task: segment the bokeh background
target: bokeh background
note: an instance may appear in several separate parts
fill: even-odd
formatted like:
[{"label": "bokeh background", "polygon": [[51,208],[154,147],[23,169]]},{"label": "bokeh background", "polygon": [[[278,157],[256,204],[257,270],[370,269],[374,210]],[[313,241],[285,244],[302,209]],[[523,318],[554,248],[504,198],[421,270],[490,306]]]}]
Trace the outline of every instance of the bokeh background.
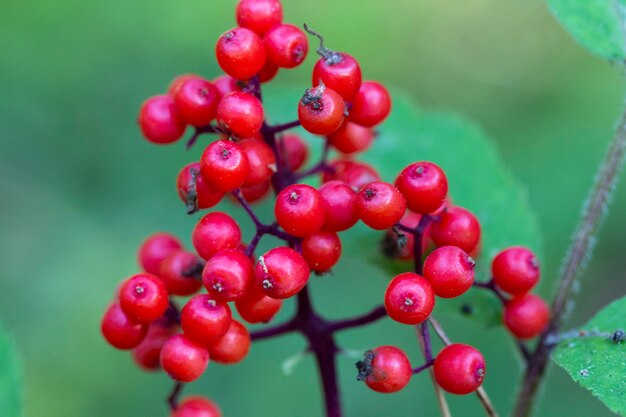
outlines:
[{"label": "bokeh background", "polygon": [[[142,141],[134,120],[143,98],[162,91],[178,73],[195,72],[211,77],[219,73],[211,50],[218,35],[234,25],[234,0],[187,0],[183,2],[46,0],[4,1],[0,18],[0,231],[0,322],[14,336],[23,364],[25,387],[25,416],[167,416],[163,400],[171,385],[165,375],[140,373],[127,355],[107,347],[99,335],[99,318],[118,282],[136,270],[135,248],[144,236],[155,230],[174,231],[186,240],[196,220],[183,215],[173,188],[173,178],[181,166],[198,155],[185,153],[183,146],[153,147]],[[305,20],[327,36],[329,46],[348,51],[360,60],[367,76],[397,86],[427,108],[456,111],[478,122],[495,141],[508,167],[526,187],[544,233],[544,294],[551,293],[560,258],[567,245],[585,195],[621,108],[624,87],[622,70],[593,57],[573,43],[539,0],[417,0],[302,1],[283,0],[287,20],[299,24]],[[319,388],[312,359],[307,357],[289,377],[283,375],[279,364],[303,348],[303,340],[296,336],[256,345],[245,363],[228,369],[215,364],[188,392],[205,392],[221,404],[227,416],[320,416]],[[583,283],[570,324],[573,328],[626,289],[624,252],[626,183],[616,189],[616,200]],[[418,378],[402,393],[386,396],[373,394],[354,381],[353,358],[341,358],[341,378],[348,416],[401,415],[437,416],[429,378]],[[519,368],[502,329],[483,331],[460,319],[445,320],[452,337],[479,345],[490,360],[486,387],[503,415],[511,407]],[[552,367],[537,415],[604,416],[612,415],[587,392],[576,386],[562,370]],[[379,343],[396,343],[417,355],[413,333],[385,323],[341,336],[344,346],[360,351]],[[350,312],[371,305],[383,284],[382,277],[362,298],[333,296],[334,289],[359,285],[354,273],[343,279],[341,271],[359,271],[357,263],[341,266],[335,279],[348,281],[316,290],[327,295],[319,306]],[[455,416],[483,415],[474,396],[450,399]],[[300,69],[279,74],[276,83],[308,84],[312,58]]]}]

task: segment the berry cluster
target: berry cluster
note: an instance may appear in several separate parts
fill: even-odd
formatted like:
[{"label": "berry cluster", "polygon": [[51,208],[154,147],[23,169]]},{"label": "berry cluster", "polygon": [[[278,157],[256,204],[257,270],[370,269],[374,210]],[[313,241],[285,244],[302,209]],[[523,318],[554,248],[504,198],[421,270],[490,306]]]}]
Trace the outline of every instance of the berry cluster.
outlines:
[{"label": "berry cluster", "polygon": [[[138,119],[143,136],[152,143],[165,144],[180,140],[189,126],[195,130],[187,146],[192,147],[203,133],[217,135],[202,153],[199,161],[184,166],[177,177],[177,192],[190,214],[216,206],[227,194],[247,212],[257,232],[246,240],[237,222],[229,214],[215,210],[202,216],[191,234],[194,251],[187,250],[175,236],[161,232],[148,237],[139,248],[138,259],[143,272],[129,277],[119,288],[116,298],[104,315],[101,330],[108,343],[119,349],[131,350],[135,361],[146,370],[162,369],[179,384],[171,399],[172,417],[221,417],[221,411],[210,400],[192,396],[181,402],[176,399],[182,383],[192,382],[204,373],[210,360],[224,364],[236,364],[246,357],[252,341],[297,330],[306,336],[321,368],[329,416],[339,416],[334,369],[337,348],[333,333],[387,316],[404,325],[420,325],[424,346],[425,364],[413,369],[406,354],[396,346],[380,346],[365,353],[364,361],[358,362],[359,378],[375,391],[394,392],[406,387],[412,376],[432,366],[437,383],[448,392],[465,395],[478,389],[485,375],[485,362],[479,350],[463,344],[450,344],[433,357],[427,328],[437,299],[459,297],[474,286],[490,289],[505,302],[504,323],[513,334],[522,339],[536,336],[547,325],[547,309],[542,299],[526,293],[539,281],[538,263],[530,250],[517,247],[504,250],[493,260],[493,279],[487,283],[474,282],[474,259],[480,252],[481,228],[477,217],[466,209],[450,203],[446,173],[433,162],[415,162],[404,168],[393,183],[383,181],[375,168],[357,160],[355,155],[368,149],[377,136],[373,129],[385,120],[391,109],[391,96],[383,85],[373,81],[363,81],[358,61],[347,53],[328,50],[319,34],[305,25],[304,30],[319,39],[319,58],[313,70],[312,85],[293,108],[299,119],[280,125],[267,124],[260,85],[273,79],[280,69],[299,67],[310,51],[306,32],[283,21],[280,0],[239,0],[236,11],[238,26],[220,36],[215,47],[216,59],[225,74],[211,81],[190,73],[176,78],[165,93],[144,101]],[[384,234],[384,253],[399,259],[413,260],[415,269],[392,278],[383,297],[384,305],[365,316],[334,322],[326,320],[314,311],[306,289],[312,272],[323,274],[331,270],[342,257],[341,233],[360,223]],[[252,335],[243,323],[269,323],[285,299],[298,298],[297,316],[287,323]],[[321,161],[305,170],[309,152],[306,140],[288,130],[299,126],[320,137],[324,145]],[[252,205],[274,190],[274,218],[265,224],[256,215]],[[254,256],[258,244],[267,234],[284,242],[259,256]],[[187,297],[181,310],[173,297]],[[319,187],[306,184],[319,177]],[[507,300],[502,290],[514,296]],[[232,305],[239,318],[233,317]]]}]

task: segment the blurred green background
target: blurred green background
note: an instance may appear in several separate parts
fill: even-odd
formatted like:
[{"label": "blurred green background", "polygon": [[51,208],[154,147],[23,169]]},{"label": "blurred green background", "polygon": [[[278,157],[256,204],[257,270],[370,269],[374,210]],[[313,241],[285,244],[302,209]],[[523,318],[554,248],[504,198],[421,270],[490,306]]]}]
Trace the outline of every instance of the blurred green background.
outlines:
[{"label": "blurred green background", "polygon": [[[142,99],[164,90],[169,81],[178,73],[197,72],[211,78],[219,73],[211,50],[218,35],[234,25],[234,0],[169,2],[135,1],[24,0],[3,3],[0,18],[0,193],[0,320],[15,339],[23,361],[26,416],[166,416],[164,398],[171,384],[163,374],[149,375],[138,371],[128,356],[106,346],[99,333],[99,319],[118,282],[136,270],[135,248],[144,236],[155,230],[173,231],[187,240],[195,220],[184,215],[173,188],[173,179],[181,165],[198,157],[199,148],[187,154],[182,146],[154,147],[142,140],[134,121]],[[622,105],[623,73],[577,47],[538,0],[402,0],[318,1],[283,0],[287,22],[308,22],[327,36],[329,46],[348,51],[360,60],[366,75],[402,89],[427,108],[452,110],[474,119],[495,139],[506,163],[526,187],[544,233],[545,259],[543,294],[549,292],[585,195]],[[245,363],[227,369],[215,364],[188,392],[205,392],[220,403],[227,416],[320,416],[319,392],[312,359],[306,358],[290,377],[282,375],[280,363],[303,348],[303,340],[296,336],[256,345]],[[574,327],[626,289],[624,251],[626,183],[617,188],[615,204],[585,278],[570,325]],[[348,416],[401,415],[437,416],[429,378],[417,378],[402,393],[386,396],[373,393],[354,381],[353,358],[341,358],[340,373]],[[451,318],[445,323],[454,339],[478,344],[490,361],[486,387],[503,415],[511,407],[520,370],[502,329],[483,331]],[[538,416],[566,415],[573,417],[612,415],[590,394],[576,386],[563,371],[552,367]],[[337,279],[314,287],[321,308],[332,308],[335,315],[349,314],[375,305],[385,282],[374,276],[362,297],[341,298],[329,294],[350,290],[357,282],[354,272],[344,279],[341,272],[358,270],[358,264],[350,260],[337,270]],[[341,336],[342,344],[359,351],[380,343],[396,343],[416,355],[414,335],[386,322]],[[482,416],[474,396],[450,398],[454,416]],[[302,68],[280,74],[275,82],[308,84],[312,58]]]}]

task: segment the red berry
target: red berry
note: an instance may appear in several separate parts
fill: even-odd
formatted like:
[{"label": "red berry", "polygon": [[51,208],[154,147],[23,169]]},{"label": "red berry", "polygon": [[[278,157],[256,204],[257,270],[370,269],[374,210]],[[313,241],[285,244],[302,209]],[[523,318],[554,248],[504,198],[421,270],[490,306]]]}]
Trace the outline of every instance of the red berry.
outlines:
[{"label": "red berry", "polygon": [[138,122],[145,138],[152,143],[161,144],[167,144],[172,143],[180,139],[183,135],[185,131],[185,124],[175,103],[173,98],[168,95],[160,95],[149,98],[143,103],[139,113]]},{"label": "red berry", "polygon": [[505,306],[503,316],[504,323],[508,330],[519,339],[530,339],[536,337],[544,330],[548,323],[550,314],[549,308],[543,299],[536,295],[532,294],[527,294],[511,299]]},{"label": "red berry", "polygon": [[356,210],[356,193],[351,187],[342,181],[335,180],[325,183],[320,187],[319,192],[325,212],[325,219],[323,229],[336,232],[346,230],[352,227],[358,220],[358,214]]},{"label": "red berry", "polygon": [[172,335],[176,333],[178,326],[167,318],[160,318],[149,325],[146,336],[142,341],[132,352],[133,360],[143,369],[147,371],[153,371],[160,368],[160,353],[164,344]]},{"label": "red berry", "polygon": [[179,172],[177,179],[177,186],[178,194],[181,199],[188,207],[193,208],[197,206],[198,209],[205,209],[210,208],[218,204],[223,197],[224,193],[215,189],[207,184],[200,173],[200,163],[195,162],[187,165]]},{"label": "red berry", "polygon": [[226,334],[210,347],[209,351],[212,360],[219,363],[226,364],[233,364],[242,361],[247,355],[251,344],[251,340],[249,332],[242,324],[235,320],[233,320]]},{"label": "red berry", "polygon": [[423,272],[424,277],[430,282],[436,295],[443,298],[451,298],[456,297],[464,293],[470,289],[474,281],[474,273],[475,261],[466,253],[458,247],[450,246],[444,246],[433,251],[426,259],[424,263]]},{"label": "red berry", "polygon": [[237,223],[227,214],[220,212],[214,212],[206,215],[199,221],[194,230],[192,236],[193,245],[199,255],[206,260],[210,259],[214,254],[223,249],[233,249],[238,247],[241,241],[241,232]]},{"label": "red berry", "polygon": [[345,103],[341,96],[331,89],[327,88],[322,84],[312,89],[308,89],[300,101],[298,108],[298,116],[303,128],[311,133],[319,135],[327,135],[337,130],[342,124],[344,120]]},{"label": "red berry", "polygon": [[281,299],[289,298],[298,293],[308,282],[310,271],[306,262],[298,252],[286,247],[278,247],[269,251],[260,257],[255,269],[256,283],[259,288],[267,295],[272,298]]},{"label": "red berry", "polygon": [[239,26],[249,29],[262,36],[266,32],[274,26],[281,23],[283,16],[282,6],[279,0],[240,0],[236,9],[236,18]]},{"label": "red berry", "polygon": [[308,39],[302,30],[295,26],[290,24],[282,24],[274,27],[265,34],[264,40],[267,56],[267,60],[277,67],[288,68],[293,68],[301,64],[308,54]]},{"label": "red berry", "polygon": [[254,137],[260,130],[263,124],[264,118],[264,112],[262,103],[252,94],[241,92],[233,92],[223,97],[217,108],[217,121],[221,128],[240,138],[245,138]]},{"label": "red berry", "polygon": [[381,180],[381,178],[377,171],[369,165],[364,163],[345,159],[330,162],[330,169],[323,174],[323,183],[333,180],[339,180],[344,182],[354,189],[357,190],[370,183]]},{"label": "red berry", "polygon": [[226,140],[219,140],[210,144],[205,150],[202,155],[200,164],[203,180],[212,187],[222,192],[230,192],[240,187],[244,182],[248,176],[250,169],[249,162],[246,154],[239,144]]},{"label": "red berry", "polygon": [[264,83],[266,83],[270,81],[275,78],[276,75],[278,74],[279,68],[268,61],[262,69],[258,74],[259,82]]},{"label": "red berry", "polygon": [[209,294],[217,300],[226,301],[232,301],[241,298],[245,293],[247,288],[254,281],[254,266],[252,260],[242,252],[236,249],[226,249],[217,253],[207,261],[202,274],[202,281]]},{"label": "red berry", "polygon": [[265,181],[265,182],[258,184],[250,186],[241,187],[240,190],[245,200],[249,203],[253,203],[257,202],[261,200],[268,195],[271,187],[271,181]]},{"label": "red berry", "polygon": [[350,110],[349,120],[366,127],[372,127],[379,124],[387,118],[391,110],[391,98],[389,93],[386,88],[377,82],[368,81],[362,83],[357,94],[352,102],[352,106]]},{"label": "red berry", "polygon": [[357,195],[356,208],[360,219],[368,226],[376,230],[384,230],[396,224],[406,212],[406,203],[404,198],[394,185],[380,181],[376,181],[364,186]]},{"label": "red berry", "polygon": [[208,294],[203,294],[192,297],[183,308],[180,317],[181,326],[186,336],[202,346],[208,347],[224,335],[230,326],[232,319],[231,310],[227,304],[216,300]]},{"label": "red berry", "polygon": [[238,80],[247,80],[255,76],[263,67],[266,61],[266,54],[263,40],[254,32],[245,28],[234,28],[221,35],[216,45],[216,54],[218,62],[223,71]]},{"label": "red berry", "polygon": [[247,139],[239,142],[239,146],[246,155],[249,165],[249,171],[243,186],[251,186],[266,182],[270,179],[276,170],[276,161],[275,156],[271,148],[261,140],[255,139]]},{"label": "red berry", "polygon": [[427,162],[416,162],[406,167],[398,176],[395,184],[406,199],[409,209],[417,213],[423,214],[427,214],[436,210],[441,206],[445,199],[448,191],[448,184],[446,176],[442,169],[433,163]]},{"label": "red berry", "polygon": [[178,239],[172,235],[167,233],[155,233],[144,240],[138,251],[138,261],[143,270],[154,275],[158,275],[160,271],[160,265],[163,260],[172,254],[183,249],[182,245]]},{"label": "red berry", "polygon": [[396,392],[404,388],[410,381],[412,374],[412,369],[407,356],[401,349],[393,346],[380,346],[365,353],[365,359],[357,363],[357,367],[359,371],[358,380],[364,380],[368,387],[375,391],[383,393],[391,393]]},{"label": "red berry", "polygon": [[438,385],[446,391],[454,394],[463,395],[468,394],[477,390],[483,382],[486,370],[484,358],[478,350],[470,346],[462,344],[452,344],[445,347],[437,356],[434,363],[434,374]]},{"label": "red berry", "polygon": [[191,382],[199,378],[208,366],[209,358],[209,354],[206,348],[195,343],[186,336],[181,334],[177,334],[170,337],[163,345],[160,356],[160,361],[162,369],[172,378],[178,381],[186,383]]},{"label": "red berry", "polygon": [[132,320],[139,323],[148,324],[161,317],[166,310],[169,304],[169,299],[167,289],[164,283],[156,276],[144,273],[131,276],[123,285],[119,293],[120,304],[126,315]]},{"label": "red berry", "polygon": [[436,246],[456,246],[468,253],[473,253],[480,241],[481,233],[480,223],[474,214],[464,208],[458,207],[451,207],[439,215],[439,219],[431,225],[431,237]]},{"label": "red berry", "polygon": [[167,91],[168,95],[174,97],[179,87],[187,81],[191,79],[198,78],[203,78],[198,75],[189,73],[191,74],[183,74],[176,77],[174,79],[170,84]]},{"label": "red berry", "polygon": [[202,267],[202,261],[193,253],[184,251],[178,251],[167,257],[161,264],[160,272],[159,276],[167,288],[167,290],[170,294],[183,296],[190,295],[198,291],[202,285],[200,281],[193,276],[198,272],[196,271]]},{"label": "red berry", "polygon": [[301,168],[308,158],[308,148],[306,142],[299,136],[295,134],[286,134],[278,140],[278,147],[282,157],[282,161],[292,172]]},{"label": "red berry", "polygon": [[228,75],[224,75],[213,79],[213,83],[220,93],[220,97],[223,97],[233,92],[242,92],[242,85],[234,78]]},{"label": "red berry", "polygon": [[435,304],[435,298],[433,290],[430,283],[420,275],[410,272],[397,275],[388,285],[385,295],[385,307],[389,316],[394,320],[404,324],[415,325],[423,322],[430,316]]},{"label": "red berry", "polygon": [[362,80],[361,70],[358,62],[351,56],[345,53],[334,53],[327,58],[321,58],[316,64],[313,71],[313,85],[318,85],[321,81],[328,87],[336,91],[345,100],[349,102],[353,99],[359,90]]},{"label": "red berry", "polygon": [[118,349],[126,350],[131,349],[139,345],[146,335],[147,327],[141,324],[131,321],[121,308],[119,303],[115,302],[109,306],[103,317],[101,324],[101,333],[109,344]]},{"label": "red berry", "polygon": [[298,237],[304,237],[312,234],[321,229],[325,219],[325,213],[319,192],[314,188],[308,185],[302,184],[295,184],[285,188],[277,195],[276,199],[274,212],[279,225],[286,231],[291,234]]},{"label": "red berry", "polygon": [[263,323],[271,321],[274,316],[280,309],[282,305],[282,300],[269,297],[255,285],[251,286],[243,297],[235,301],[235,305],[238,312],[243,319],[250,323]]},{"label": "red berry", "polygon": [[507,292],[514,295],[523,294],[529,291],[536,285],[540,278],[540,272],[538,259],[530,249],[523,247],[510,247],[500,252],[492,261],[492,275],[495,282],[498,287]]},{"label": "red berry", "polygon": [[350,154],[367,150],[374,140],[374,132],[370,129],[348,121],[347,121],[336,131],[327,137],[333,147],[344,154]]},{"label": "red berry", "polygon": [[321,231],[305,237],[302,241],[302,255],[309,266],[311,270],[318,272],[325,272],[331,269],[338,261],[341,255],[342,248],[340,239],[336,233],[324,231]]},{"label": "red berry", "polygon": [[217,108],[221,95],[219,91],[213,84],[206,80],[198,77],[194,77],[187,80],[179,85],[174,96],[175,103],[179,110],[181,117],[185,122],[197,127],[209,124],[215,117],[217,112]]},{"label": "red berry", "polygon": [[184,399],[172,413],[170,417],[222,417],[223,415],[220,409],[214,402],[199,396],[192,396]]}]

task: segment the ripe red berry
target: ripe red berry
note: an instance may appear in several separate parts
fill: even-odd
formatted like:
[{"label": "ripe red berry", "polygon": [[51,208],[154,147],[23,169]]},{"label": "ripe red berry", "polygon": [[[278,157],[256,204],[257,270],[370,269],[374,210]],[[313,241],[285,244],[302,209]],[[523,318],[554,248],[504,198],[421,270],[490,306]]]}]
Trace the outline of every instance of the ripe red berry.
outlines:
[{"label": "ripe red berry", "polygon": [[174,97],[179,87],[187,81],[191,79],[198,78],[203,78],[198,75],[189,73],[190,74],[183,74],[176,77],[172,81],[168,87],[167,91],[168,95]]},{"label": "ripe red berry", "polygon": [[259,82],[264,83],[266,83],[270,81],[275,78],[276,75],[278,74],[279,68],[268,61],[259,73],[258,76]]},{"label": "ripe red berry", "polygon": [[266,54],[263,40],[254,32],[245,28],[234,28],[221,35],[217,42],[215,49],[218,63],[224,72],[236,79],[241,80],[247,80],[255,76],[263,67],[266,61]]},{"label": "ripe red berry", "polygon": [[172,378],[181,382],[188,383],[198,379],[207,368],[209,360],[209,354],[206,348],[197,344],[184,335],[177,334],[170,337],[164,344],[161,350],[160,359],[160,363],[163,370]]},{"label": "ripe red berry", "polygon": [[313,85],[317,85],[321,82],[338,93],[346,101],[350,102],[356,95],[361,85],[362,79],[361,70],[358,62],[351,56],[345,53],[331,53],[328,57],[319,59],[314,68],[313,73]]},{"label": "ripe red berry", "polygon": [[186,336],[195,342],[202,346],[208,347],[224,335],[230,326],[232,319],[231,310],[227,304],[216,300],[211,296],[207,294],[203,294],[192,297],[183,308],[180,317],[181,326]]},{"label": "ripe red berry", "polygon": [[241,251],[236,249],[226,249],[218,252],[212,257],[207,262],[202,273],[202,281],[209,294],[217,300],[226,301],[232,301],[241,298],[245,293],[247,288],[254,281],[254,266],[252,260]]},{"label": "ripe red berry", "polygon": [[203,397],[197,396],[192,396],[184,399],[172,413],[170,417],[224,417],[218,406],[213,402]]},{"label": "ripe red berry", "polygon": [[131,349],[139,345],[146,335],[147,327],[130,320],[121,308],[119,303],[115,302],[110,305],[103,317],[101,324],[101,332],[103,336],[109,344],[118,349],[124,350]]},{"label": "ripe red berry", "polygon": [[282,306],[282,300],[269,297],[259,289],[257,285],[251,285],[248,289],[245,295],[241,298],[235,301],[235,305],[238,312],[243,319],[250,323],[265,323],[271,321],[272,319]]},{"label": "ripe red berry", "polygon": [[161,264],[159,276],[165,285],[169,294],[183,296],[190,295],[198,291],[202,285],[200,281],[194,277],[197,272],[202,266],[202,262],[194,253],[183,251],[178,251],[167,257]]},{"label": "ripe red berry", "polygon": [[250,170],[249,163],[247,156],[239,144],[226,140],[219,140],[210,144],[205,150],[202,155],[200,164],[201,172],[204,181],[211,187],[222,192],[230,192],[240,187],[244,182],[248,176]]},{"label": "ripe red berry", "polygon": [[293,68],[301,64],[308,54],[308,39],[302,30],[295,26],[290,24],[282,24],[274,27],[265,34],[264,40],[267,56],[267,60],[277,67],[288,68]]},{"label": "ripe red berry", "polygon": [[341,159],[331,162],[329,166],[331,168],[323,173],[323,182],[325,183],[332,180],[339,180],[344,182],[354,189],[357,190],[370,183],[381,180],[379,173],[374,168],[367,164],[346,159]]},{"label": "ripe red berry", "polygon": [[164,283],[158,277],[145,273],[131,276],[121,287],[119,297],[120,301],[120,305],[127,316],[133,321],[144,324],[148,324],[161,317],[166,310],[169,304],[169,299],[167,289]]},{"label": "ripe red berry", "polygon": [[448,184],[446,176],[442,169],[436,165],[430,162],[416,162],[406,167],[398,176],[395,183],[399,190],[403,194],[407,201],[408,208],[416,213],[427,214],[437,210],[442,204],[447,196],[448,188]]},{"label": "ripe red berry", "polygon": [[325,183],[320,187],[319,192],[325,212],[325,219],[323,229],[336,232],[346,230],[352,227],[358,220],[358,214],[356,210],[356,192],[348,185],[341,181],[335,180]]},{"label": "ripe red berry", "polygon": [[480,241],[481,233],[480,223],[474,214],[467,210],[461,207],[450,207],[440,215],[438,220],[431,225],[431,237],[436,246],[456,246],[468,253],[473,253]]},{"label": "ripe red berry", "polygon": [[240,82],[234,78],[228,75],[224,75],[214,79],[212,82],[220,93],[220,97],[223,97],[233,92],[242,92],[242,86]]},{"label": "ripe red berry", "polygon": [[298,116],[303,128],[311,133],[319,135],[326,135],[330,134],[338,129],[344,121],[345,103],[341,96],[331,89],[327,88],[322,84],[312,89],[308,89],[300,101],[298,108]]},{"label": "ripe red berry", "polygon": [[374,132],[369,128],[364,127],[348,121],[346,121],[338,130],[328,136],[328,139],[333,147],[344,154],[350,154],[367,150],[374,140]]},{"label": "ripe red berry", "polygon": [[141,368],[147,371],[153,371],[160,368],[160,353],[164,343],[175,333],[179,327],[168,318],[162,317],[149,325],[147,333],[145,337],[139,345],[133,349],[132,354],[134,360]]},{"label": "ripe red berry", "polygon": [[233,319],[227,333],[211,346],[209,350],[211,358],[213,361],[224,364],[233,364],[242,361],[247,355],[250,348],[251,342],[250,334],[244,325]]},{"label": "ripe red berry", "polygon": [[265,182],[258,184],[250,186],[241,187],[240,190],[245,200],[249,203],[253,203],[257,202],[261,200],[268,195],[271,187],[271,181],[265,181]]},{"label": "ripe red berry", "polygon": [[391,393],[396,392],[404,388],[410,381],[412,374],[412,369],[407,356],[401,349],[393,346],[380,346],[372,350],[365,352],[365,357],[363,361],[359,361],[356,365],[359,371],[358,380],[364,380],[368,387],[375,391],[383,393]]},{"label": "ripe red berry", "polygon": [[239,146],[246,155],[249,165],[249,171],[243,186],[251,186],[266,182],[270,179],[276,170],[276,161],[275,156],[271,148],[261,140],[255,139],[247,139],[239,142]]},{"label": "ripe red berry", "polygon": [[308,185],[302,184],[295,184],[285,188],[277,195],[276,199],[274,212],[279,225],[286,231],[291,234],[298,237],[304,237],[312,234],[321,229],[325,219],[325,213],[319,192],[314,188]]},{"label": "ripe red berry", "polygon": [[227,214],[220,212],[214,212],[206,215],[199,221],[194,230],[192,236],[192,242],[194,247],[199,255],[206,260],[210,259],[214,254],[223,249],[230,249],[237,248],[241,241],[241,232],[237,223]]},{"label": "ripe red berry", "polygon": [[360,219],[368,226],[376,230],[384,230],[396,224],[403,216],[406,210],[406,202],[404,198],[394,185],[380,181],[376,181],[364,186],[357,195],[356,208]]},{"label": "ripe red berry", "polygon": [[397,275],[388,285],[385,295],[385,307],[389,316],[394,320],[404,324],[415,325],[423,322],[430,316],[435,304],[435,298],[433,290],[430,283],[423,277],[417,274],[410,272]]},{"label": "ripe red berry", "polygon": [[298,252],[286,247],[277,247],[269,251],[260,257],[255,269],[256,283],[259,288],[267,295],[272,298],[281,299],[289,298],[298,293],[308,282],[310,271],[306,262]]},{"label": "ripe red berry", "polygon": [[451,298],[456,297],[464,293],[470,289],[474,281],[474,273],[475,261],[466,253],[458,247],[450,246],[444,246],[433,251],[426,259],[424,263],[423,272],[424,277],[430,282],[436,295],[443,298]]},{"label": "ripe red berry", "polygon": [[308,148],[306,142],[301,137],[296,134],[286,134],[278,140],[278,148],[282,158],[282,162],[288,167],[291,172],[295,171],[302,167],[308,158]]},{"label": "ripe red berry", "polygon": [[548,323],[550,314],[549,308],[542,298],[533,294],[528,294],[515,297],[506,304],[504,309],[503,318],[504,323],[508,330],[519,339],[530,339],[536,337],[544,330]]},{"label": "ripe red berry", "polygon": [[174,96],[175,103],[179,110],[181,117],[185,122],[194,126],[203,126],[209,124],[215,117],[217,112],[217,108],[221,95],[218,89],[213,84],[206,80],[198,77],[190,78],[179,85]]},{"label": "ripe red berry", "polygon": [[391,110],[391,98],[389,93],[385,87],[377,82],[368,81],[362,83],[357,93],[352,102],[352,106],[350,110],[349,120],[366,127],[372,127],[381,123],[387,118]]},{"label": "ripe red berry", "polygon": [[168,95],[160,95],[149,98],[142,104],[138,119],[138,123],[145,138],[149,141],[156,144],[167,144],[172,143],[178,140],[183,136],[186,126],[175,103],[173,98]]},{"label": "ripe red berry", "polygon": [[439,386],[450,393],[461,395],[468,394],[477,390],[483,382],[485,374],[485,362],[481,353],[476,349],[470,346],[462,344],[452,344],[445,347],[437,356],[434,363],[434,370],[435,378]]},{"label": "ripe red berry", "polygon": [[254,95],[243,92],[233,92],[223,97],[218,106],[217,111],[217,121],[220,127],[226,131],[240,138],[245,138],[254,137],[260,130],[263,124],[264,118],[264,112],[262,103]]},{"label": "ripe red berry", "polygon": [[209,186],[200,173],[201,172],[200,163],[195,162],[187,165],[179,172],[177,179],[177,188],[179,197],[187,206],[192,212],[195,208],[204,209],[210,208],[218,204],[223,197],[224,193]]},{"label": "ripe red berry", "polygon": [[514,295],[523,294],[529,291],[536,285],[540,278],[540,271],[538,259],[530,249],[523,247],[510,247],[500,252],[492,261],[492,275],[495,282],[498,287],[507,292]]},{"label": "ripe red berry", "polygon": [[170,255],[183,249],[182,245],[178,239],[172,235],[167,233],[155,233],[144,240],[138,251],[138,261],[143,270],[154,275],[158,275],[160,271],[160,265],[162,261]]},{"label": "ripe red berry", "polygon": [[302,241],[302,255],[309,266],[311,270],[318,272],[325,272],[331,269],[339,260],[342,251],[341,242],[338,235],[333,232],[321,231],[305,237]]},{"label": "ripe red berry", "polygon": [[281,23],[283,16],[282,6],[280,0],[240,0],[236,9],[236,18],[239,26],[249,29],[262,36],[266,32],[273,27]]}]

